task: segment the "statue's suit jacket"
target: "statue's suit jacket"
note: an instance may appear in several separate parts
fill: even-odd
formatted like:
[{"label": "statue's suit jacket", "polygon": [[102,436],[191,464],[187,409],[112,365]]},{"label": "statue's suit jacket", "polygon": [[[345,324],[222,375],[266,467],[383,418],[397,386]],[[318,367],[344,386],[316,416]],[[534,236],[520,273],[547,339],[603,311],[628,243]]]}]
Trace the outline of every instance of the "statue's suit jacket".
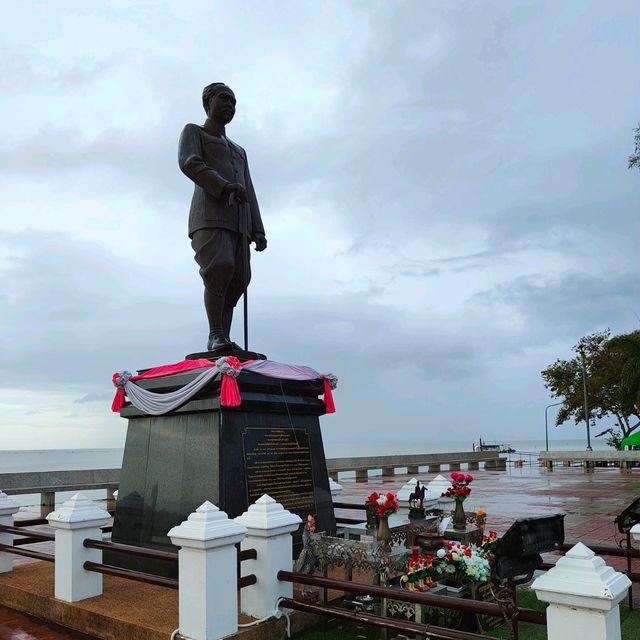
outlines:
[{"label": "statue's suit jacket", "polygon": [[[243,232],[253,239],[256,233],[265,233],[256,197],[250,176],[245,150],[227,138],[213,135],[208,119],[203,126],[188,123],[182,132],[179,143],[179,167],[195,184],[189,218],[189,237],[196,231],[205,228],[223,228],[238,232]],[[223,187],[230,183],[240,183],[246,188],[249,203],[240,206],[228,204],[227,198],[222,196]]]}]

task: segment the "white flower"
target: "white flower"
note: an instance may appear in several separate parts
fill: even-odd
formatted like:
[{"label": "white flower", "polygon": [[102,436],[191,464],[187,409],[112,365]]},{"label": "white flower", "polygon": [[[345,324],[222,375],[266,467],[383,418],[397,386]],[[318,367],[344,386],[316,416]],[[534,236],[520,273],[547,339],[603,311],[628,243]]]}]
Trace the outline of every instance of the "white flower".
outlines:
[{"label": "white flower", "polygon": [[384,505],[386,501],[386,496],[384,496],[380,495],[377,501],[378,505]]},{"label": "white flower", "polygon": [[437,551],[437,557],[441,559],[445,557],[446,553],[444,549],[443,550],[442,548]]}]

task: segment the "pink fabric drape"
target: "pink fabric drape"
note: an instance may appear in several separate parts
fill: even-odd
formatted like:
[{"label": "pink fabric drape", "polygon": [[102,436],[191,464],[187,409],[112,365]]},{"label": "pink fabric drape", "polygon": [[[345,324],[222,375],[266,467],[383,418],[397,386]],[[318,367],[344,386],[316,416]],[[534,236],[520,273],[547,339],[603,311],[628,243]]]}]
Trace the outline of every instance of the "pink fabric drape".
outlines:
[{"label": "pink fabric drape", "polygon": [[[113,373],[112,380],[116,390],[111,408],[113,412],[119,412],[126,401],[126,384],[134,384],[136,380],[155,378],[184,372],[199,368],[217,367],[222,374],[220,394],[220,406],[231,407],[241,406],[241,397],[237,381],[237,377],[241,370],[251,371],[268,377],[296,380],[307,380],[322,379],[324,387],[324,399],[326,407],[326,413],[335,413],[335,408],[329,376],[335,385],[336,378],[330,374],[324,375],[309,367],[297,365],[289,365],[268,360],[253,360],[242,362],[236,357],[231,356],[212,361],[207,359],[185,360],[172,364],[155,367],[148,370],[141,374],[134,376],[126,372]],[[156,395],[162,397],[163,393]]]}]

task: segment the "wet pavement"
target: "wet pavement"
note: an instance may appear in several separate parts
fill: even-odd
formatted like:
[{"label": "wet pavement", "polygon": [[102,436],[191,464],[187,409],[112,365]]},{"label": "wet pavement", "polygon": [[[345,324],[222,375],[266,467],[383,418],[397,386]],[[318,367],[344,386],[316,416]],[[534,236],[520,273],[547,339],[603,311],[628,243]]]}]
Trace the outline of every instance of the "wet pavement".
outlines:
[{"label": "wet pavement", "polygon": [[0,607],[0,640],[91,640],[91,638],[83,634],[75,633],[63,628],[46,624],[36,619],[13,610],[2,607]]},{"label": "wet pavement", "polygon": [[[592,473],[586,473],[579,467],[566,468],[560,467],[550,473],[536,466],[520,468],[511,468],[506,471],[470,471],[474,477],[471,494],[465,503],[465,509],[470,512],[481,506],[487,511],[487,529],[503,533],[514,520],[525,517],[558,513],[565,513],[565,532],[567,541],[615,543],[622,538],[613,522],[616,515],[640,495],[640,471],[622,474],[617,468],[598,468]],[[353,480],[339,479],[344,489],[339,498],[342,502],[363,502],[373,490],[397,491],[413,476],[397,475],[392,479],[383,481],[382,477],[370,477],[368,483],[357,483]],[[416,477],[426,484],[438,474],[420,472]],[[449,478],[449,472],[443,471],[441,475]]]}]

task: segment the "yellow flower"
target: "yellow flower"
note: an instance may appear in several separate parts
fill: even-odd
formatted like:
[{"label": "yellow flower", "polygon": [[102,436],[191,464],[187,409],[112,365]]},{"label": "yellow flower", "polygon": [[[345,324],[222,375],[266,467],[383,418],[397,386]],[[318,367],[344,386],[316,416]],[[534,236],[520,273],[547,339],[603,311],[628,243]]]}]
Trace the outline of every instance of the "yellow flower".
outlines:
[{"label": "yellow flower", "polygon": [[456,552],[452,552],[451,556],[454,561],[458,561],[459,560],[459,556]]}]

